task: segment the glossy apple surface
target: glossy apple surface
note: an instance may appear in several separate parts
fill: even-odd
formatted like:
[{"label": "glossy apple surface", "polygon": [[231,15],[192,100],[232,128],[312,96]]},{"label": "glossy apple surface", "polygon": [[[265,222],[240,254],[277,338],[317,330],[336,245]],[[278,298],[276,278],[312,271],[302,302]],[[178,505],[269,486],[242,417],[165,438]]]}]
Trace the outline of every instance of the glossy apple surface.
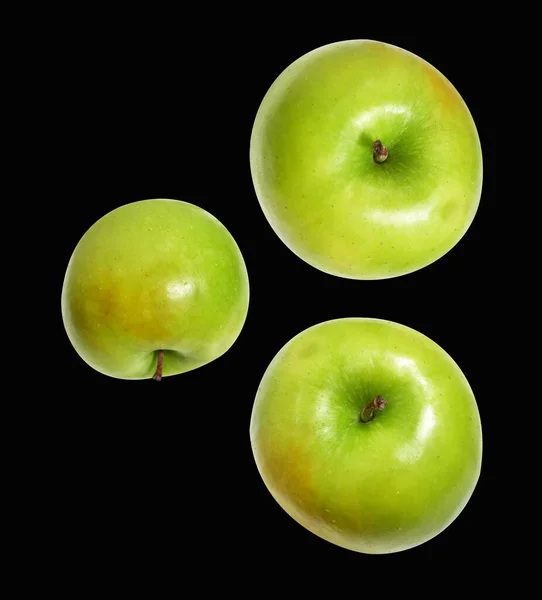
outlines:
[{"label": "glossy apple surface", "polygon": [[247,315],[249,296],[248,276],[242,255],[233,237],[215,217],[195,205],[171,199],[152,199],[130,203],[115,209],[97,221],[81,238],[69,260],[62,291],[62,315],[67,334],[77,352],[91,366],[103,374],[122,379],[140,379],[153,377],[157,369],[159,352],[163,351],[162,376],[170,376],[197,368],[217,358],[229,349],[239,335]]},{"label": "glossy apple surface", "polygon": [[[479,204],[482,181],[482,157],[479,137],[472,117],[462,97],[446,77],[422,58],[392,45],[368,40],[353,40],[330,44],[312,51],[292,63],[272,84],[259,107],[253,127],[250,146],[250,166],[256,193],[266,218],[281,240],[297,255],[311,265],[330,274],[352,279],[380,279],[398,276],[420,269],[446,254],[464,235],[473,220]],[[380,163],[375,162],[373,148],[377,140],[388,150],[387,159]]]},{"label": "glossy apple surface", "polygon": [[[275,499],[288,514],[311,532],[339,546],[363,553],[380,554],[401,551],[418,545],[437,535],[455,519],[469,500],[480,474],[482,451],[481,425],[477,405],[469,384],[457,364],[439,345],[417,331],[393,322],[374,319],[346,318],[321,323],[302,332],[284,346],[269,365],[258,388],[250,424],[250,436],[256,464],[265,484]],[[378,396],[383,396],[387,405],[366,423],[361,420],[364,407]]]}]

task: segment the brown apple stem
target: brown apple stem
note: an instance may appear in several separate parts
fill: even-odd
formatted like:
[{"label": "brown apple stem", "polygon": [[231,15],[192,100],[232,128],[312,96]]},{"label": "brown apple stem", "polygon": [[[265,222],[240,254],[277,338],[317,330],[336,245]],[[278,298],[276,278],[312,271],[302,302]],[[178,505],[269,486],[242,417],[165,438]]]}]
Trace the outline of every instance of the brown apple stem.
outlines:
[{"label": "brown apple stem", "polygon": [[383,163],[387,159],[388,155],[388,151],[386,147],[382,143],[380,140],[376,140],[372,146],[374,162],[379,163]]},{"label": "brown apple stem", "polygon": [[361,414],[360,420],[365,423],[371,421],[374,417],[376,411],[383,411],[386,405],[386,400],[382,396],[378,395],[366,405]]},{"label": "brown apple stem", "polygon": [[163,350],[159,350],[158,355],[157,366],[156,371],[153,377],[154,380],[159,381],[162,379],[163,360],[164,356],[164,352]]}]

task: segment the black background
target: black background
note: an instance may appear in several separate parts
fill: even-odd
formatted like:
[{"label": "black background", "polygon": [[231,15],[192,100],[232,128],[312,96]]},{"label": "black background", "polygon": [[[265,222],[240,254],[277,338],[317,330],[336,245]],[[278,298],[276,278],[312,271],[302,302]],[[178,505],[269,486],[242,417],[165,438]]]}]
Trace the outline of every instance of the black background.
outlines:
[{"label": "black background", "polygon": [[[55,505],[55,531],[63,543],[72,572],[103,574],[131,565],[158,563],[165,573],[178,573],[184,578],[200,567],[223,583],[241,585],[258,568],[280,583],[291,577],[335,577],[336,572],[367,573],[442,567],[461,574],[494,547],[492,504],[497,467],[492,447],[496,441],[497,420],[492,411],[487,336],[496,289],[491,257],[493,215],[496,202],[496,140],[490,76],[483,67],[491,51],[491,43],[473,57],[467,37],[460,45],[446,37],[391,36],[361,26],[310,30],[255,32],[233,21],[203,34],[195,22],[183,22],[173,31],[127,20],[108,26],[106,19],[90,29],[73,22],[60,41],[51,39],[55,57],[45,65],[51,83],[48,93],[56,106],[53,127],[61,149],[50,176],[56,180],[64,224],[55,241],[59,250],[57,279],[59,348],[64,384],[57,392],[51,421],[58,423],[48,443],[55,458],[49,461],[48,492]],[[398,45],[424,58],[450,79],[465,100],[478,127],[484,156],[484,183],[480,208],[466,236],[443,258],[414,274],[373,283],[332,277],[307,265],[284,246],[264,219],[252,186],[248,157],[251,128],[258,106],[271,83],[297,57],[325,43],[354,38],[376,39]],[[336,547],[307,532],[283,512],[265,488],[253,461],[248,432],[252,404],[260,379],[273,356],[293,335],[318,322],[346,316],[370,316],[401,322],[431,337],[456,360],[471,384],[478,401],[484,433],[484,455],[481,479],[466,508],[448,529],[422,546],[390,556],[365,556]],[[156,382],[115,380],[93,371],[74,351],[62,327],[60,295],[65,267],[78,240],[94,222],[116,206],[156,196],[192,202],[214,214],[234,236],[244,256],[250,279],[250,306],[246,323],[236,343],[222,358],[195,371]]]}]

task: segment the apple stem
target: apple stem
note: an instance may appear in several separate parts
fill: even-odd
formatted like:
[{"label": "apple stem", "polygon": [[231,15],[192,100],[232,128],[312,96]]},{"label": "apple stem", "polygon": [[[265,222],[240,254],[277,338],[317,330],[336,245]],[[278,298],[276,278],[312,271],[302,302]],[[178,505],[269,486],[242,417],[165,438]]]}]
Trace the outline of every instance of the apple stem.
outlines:
[{"label": "apple stem", "polygon": [[154,380],[159,381],[162,379],[163,360],[164,356],[164,350],[160,350],[158,351],[158,355],[157,366],[156,371],[153,377]]},{"label": "apple stem", "polygon": [[382,143],[380,140],[376,140],[372,146],[374,162],[379,163],[383,163],[387,159],[388,155],[388,151],[386,147]]},{"label": "apple stem", "polygon": [[386,400],[382,396],[378,395],[366,405],[361,414],[360,420],[365,423],[371,421],[374,417],[376,411],[383,411],[386,405]]}]

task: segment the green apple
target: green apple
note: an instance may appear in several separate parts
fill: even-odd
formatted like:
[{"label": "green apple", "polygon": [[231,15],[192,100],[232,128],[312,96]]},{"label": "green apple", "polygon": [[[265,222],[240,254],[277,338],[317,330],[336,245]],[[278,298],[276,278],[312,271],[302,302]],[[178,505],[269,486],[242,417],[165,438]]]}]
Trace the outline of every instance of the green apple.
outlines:
[{"label": "green apple", "polygon": [[272,83],[257,112],[250,141],[250,164],[255,191],[266,218],[280,239],[297,255],[311,265],[327,273],[353,279],[380,279],[403,275],[426,266],[444,255],[462,238],[473,220],[479,204],[482,184],[482,156],[479,138],[472,116],[457,90],[440,72],[420,57],[395,46],[370,40],[353,40],[329,44],[306,54],[294,62]]},{"label": "green apple", "polygon": [[258,388],[250,423],[250,436],[256,465],[271,495],[291,517],[310,531],[328,541],[348,549],[369,554],[382,554],[405,550],[423,543],[438,534],[456,518],[471,496],[479,477],[482,453],[482,435],[478,408],[469,383],[454,360],[435,342],[418,332],[401,324],[377,319],[347,318],[320,323],[300,333],[282,348],[269,365]]},{"label": "green apple", "polygon": [[61,305],[65,329],[76,351],[94,369],[109,376],[124,379],[162,378],[195,369],[219,357],[231,347],[242,329],[248,311],[249,285],[244,259],[233,237],[215,217],[199,207],[185,202],[167,199],[151,199],[126,204],[104,215],[81,238],[70,259],[63,284]]}]

